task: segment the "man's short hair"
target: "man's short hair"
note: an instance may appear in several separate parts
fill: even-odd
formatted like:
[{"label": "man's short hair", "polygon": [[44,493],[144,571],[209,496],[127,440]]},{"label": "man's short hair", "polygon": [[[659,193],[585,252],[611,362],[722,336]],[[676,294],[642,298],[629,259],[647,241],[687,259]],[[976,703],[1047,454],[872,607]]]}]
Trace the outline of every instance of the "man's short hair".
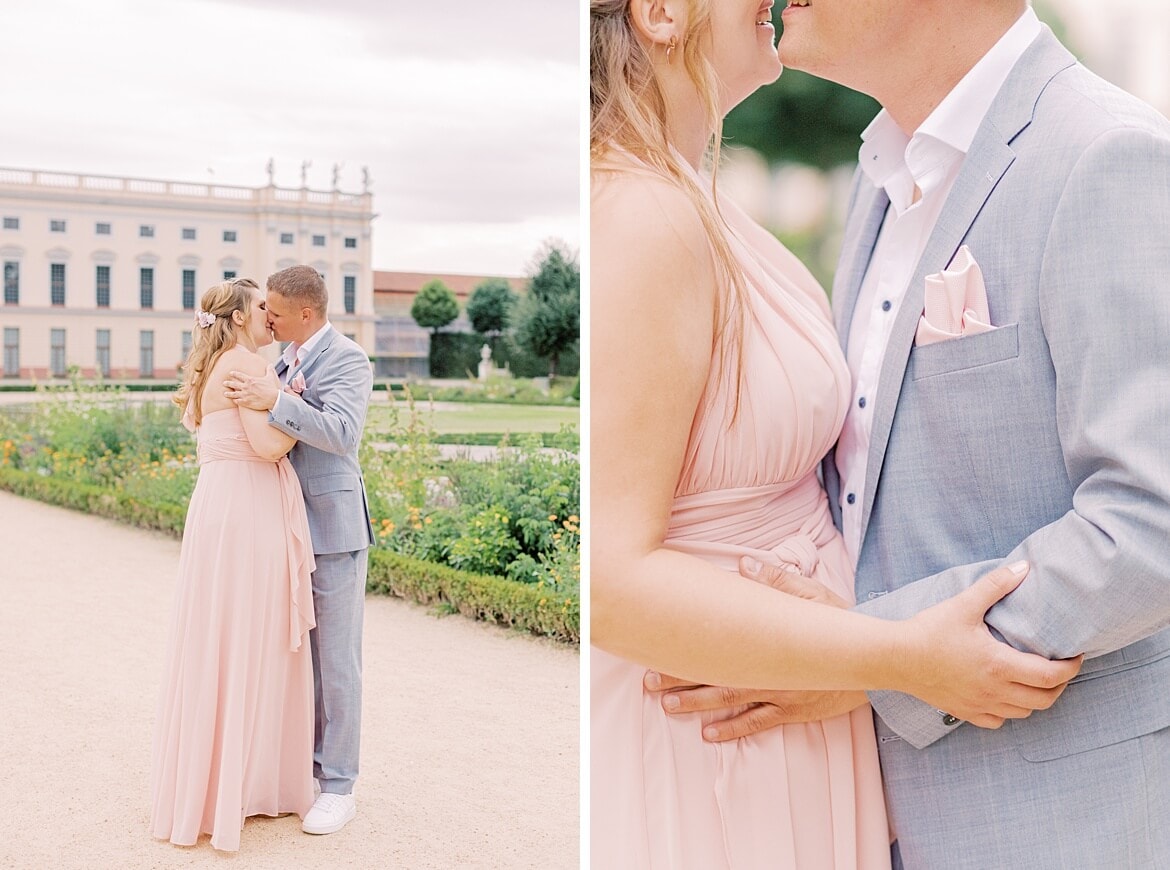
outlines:
[{"label": "man's short hair", "polygon": [[309,307],[322,316],[326,316],[328,304],[328,295],[323,279],[313,267],[306,265],[298,265],[276,272],[267,278],[267,289],[278,293],[293,302],[299,307]]}]

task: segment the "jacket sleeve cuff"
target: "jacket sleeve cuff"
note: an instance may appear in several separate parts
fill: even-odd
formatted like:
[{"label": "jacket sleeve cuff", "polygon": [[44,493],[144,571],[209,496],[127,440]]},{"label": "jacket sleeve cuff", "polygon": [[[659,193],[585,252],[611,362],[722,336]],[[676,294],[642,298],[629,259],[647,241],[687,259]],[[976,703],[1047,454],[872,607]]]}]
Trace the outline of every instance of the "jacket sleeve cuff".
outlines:
[{"label": "jacket sleeve cuff", "polygon": [[874,691],[868,693],[871,706],[888,728],[916,749],[923,749],[949,734],[962,724],[961,720],[933,708],[913,696],[891,691]]}]

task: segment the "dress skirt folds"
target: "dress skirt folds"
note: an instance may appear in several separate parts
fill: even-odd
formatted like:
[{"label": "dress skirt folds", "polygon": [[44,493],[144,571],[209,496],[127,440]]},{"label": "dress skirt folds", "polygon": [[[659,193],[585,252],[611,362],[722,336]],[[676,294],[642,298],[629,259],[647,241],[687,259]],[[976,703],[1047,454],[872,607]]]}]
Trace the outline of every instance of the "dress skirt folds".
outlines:
[{"label": "dress skirt folds", "polygon": [[194,844],[201,833],[209,833],[215,849],[238,851],[244,818],[251,815],[305,814],[312,805],[313,682],[308,631],[314,624],[311,583],[314,561],[301,489],[287,457],[278,462],[262,459],[251,449],[236,408],[206,414],[198,433],[199,477],[190,502],[182,543],[178,581],[154,734],[151,781],[153,835],[180,845]]}]

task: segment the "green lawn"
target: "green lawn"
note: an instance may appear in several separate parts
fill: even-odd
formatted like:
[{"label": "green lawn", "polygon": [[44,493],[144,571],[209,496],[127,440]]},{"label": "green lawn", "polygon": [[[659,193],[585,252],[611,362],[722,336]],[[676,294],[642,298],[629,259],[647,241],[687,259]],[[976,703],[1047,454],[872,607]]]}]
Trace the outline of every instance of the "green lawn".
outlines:
[{"label": "green lawn", "polygon": [[[433,412],[427,402],[417,402],[415,406],[438,434],[453,434],[487,432],[508,433],[539,432],[557,432],[563,424],[579,426],[579,409],[575,407],[550,406],[511,405],[496,403],[435,403]],[[388,423],[389,403],[378,397],[370,404],[369,423],[375,426],[384,426]],[[406,404],[400,401],[399,406],[405,414]]]}]

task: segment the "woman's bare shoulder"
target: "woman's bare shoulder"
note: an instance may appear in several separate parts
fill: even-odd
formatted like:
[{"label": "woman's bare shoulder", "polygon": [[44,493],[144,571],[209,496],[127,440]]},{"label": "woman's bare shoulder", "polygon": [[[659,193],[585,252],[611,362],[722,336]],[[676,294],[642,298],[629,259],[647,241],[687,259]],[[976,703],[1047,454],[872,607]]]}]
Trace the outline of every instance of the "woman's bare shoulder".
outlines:
[{"label": "woman's bare shoulder", "polygon": [[617,265],[623,274],[640,281],[642,275],[661,276],[677,287],[680,280],[695,287],[703,296],[714,291],[714,273],[711,240],[691,194],[669,180],[644,173],[603,173],[604,178],[591,187],[591,263],[594,270]]},{"label": "woman's bare shoulder", "polygon": [[239,345],[237,345],[225,351],[216,364],[216,368],[223,368],[225,372],[233,370],[243,371],[251,375],[259,375],[264,373],[268,365],[268,361],[258,353]]}]

